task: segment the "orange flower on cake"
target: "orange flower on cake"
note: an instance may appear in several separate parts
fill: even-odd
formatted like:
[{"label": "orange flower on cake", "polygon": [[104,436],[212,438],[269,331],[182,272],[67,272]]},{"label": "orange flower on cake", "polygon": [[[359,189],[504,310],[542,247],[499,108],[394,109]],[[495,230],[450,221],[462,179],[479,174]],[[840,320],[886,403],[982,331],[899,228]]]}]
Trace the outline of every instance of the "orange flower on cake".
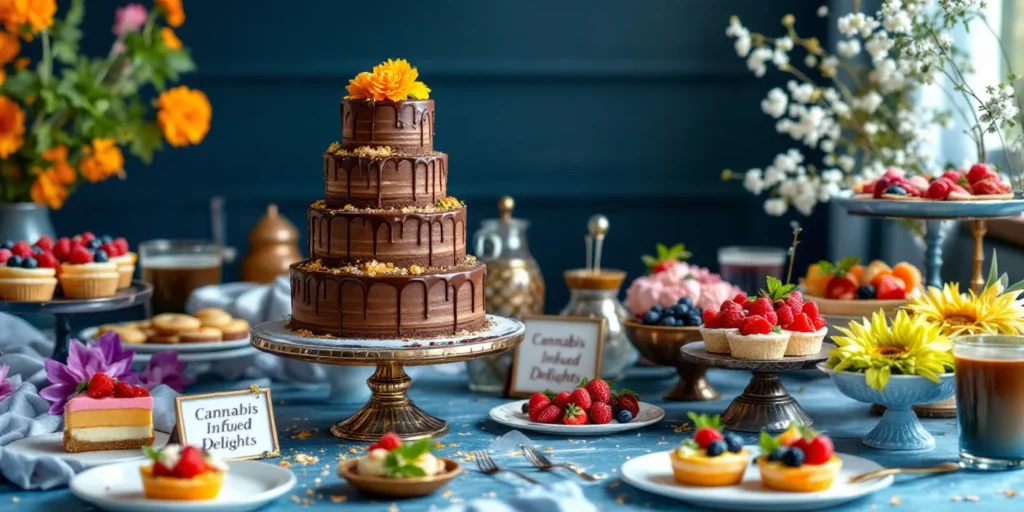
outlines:
[{"label": "orange flower on cake", "polygon": [[24,34],[24,28],[28,27],[28,37],[53,25],[53,19],[57,8],[55,0],[0,0],[0,20],[8,31],[17,34]]},{"label": "orange flower on cake", "polygon": [[157,122],[169,144],[176,147],[181,147],[198,144],[204,139],[209,130],[212,116],[212,107],[206,95],[201,91],[191,89],[185,86],[179,86],[163,92],[158,98],[157,103],[159,110],[157,114]]},{"label": "orange flower on cake", "polygon": [[21,48],[20,40],[14,35],[4,32],[0,32],[0,65],[3,65],[12,62],[20,52]]},{"label": "orange flower on cake", "polygon": [[33,201],[38,204],[47,206],[52,209],[56,210],[62,207],[68,196],[67,190],[56,175],[56,171],[53,170],[43,171],[37,168],[32,171],[38,176],[33,183],[30,190],[30,194]]},{"label": "orange flower on cake", "polygon": [[156,0],[156,5],[162,10],[169,25],[173,27],[179,27],[185,22],[185,15],[181,0]]},{"label": "orange flower on cake", "polygon": [[58,145],[47,150],[42,153],[42,158],[52,164],[52,171],[55,179],[62,185],[69,185],[74,183],[77,177],[74,167],[70,165],[67,159],[67,147],[63,145]]},{"label": "orange flower on cake", "polygon": [[362,72],[352,79],[346,88],[349,94],[345,99],[371,99],[377,101],[391,100],[396,101],[411,99],[423,100],[429,98],[430,89],[422,82],[417,81],[418,71],[404,59],[390,59],[372,68],[372,72]]},{"label": "orange flower on cake", "polygon": [[176,51],[181,49],[183,45],[181,41],[172,29],[163,26],[160,31],[160,35],[165,47],[173,51]]},{"label": "orange flower on cake", "polygon": [[17,102],[6,97],[0,96],[0,158],[6,158],[17,151],[22,147],[25,128],[25,116],[23,111]]},{"label": "orange flower on cake", "polygon": [[94,138],[91,145],[84,146],[83,151],[86,155],[79,164],[81,174],[89,181],[95,183],[106,179],[115,174],[123,173],[124,159],[123,154],[114,139]]}]

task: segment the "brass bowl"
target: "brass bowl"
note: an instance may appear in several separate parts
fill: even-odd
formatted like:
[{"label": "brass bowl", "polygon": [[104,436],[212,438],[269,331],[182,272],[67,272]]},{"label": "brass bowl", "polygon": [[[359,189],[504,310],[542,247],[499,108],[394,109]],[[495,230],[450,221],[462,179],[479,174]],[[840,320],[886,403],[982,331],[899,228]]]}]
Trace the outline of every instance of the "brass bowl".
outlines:
[{"label": "brass bowl", "polygon": [[392,478],[377,476],[367,476],[359,475],[357,471],[358,459],[347,460],[340,463],[338,469],[338,474],[355,488],[365,493],[388,498],[412,498],[425,496],[435,492],[445,486],[461,472],[461,466],[457,461],[441,458],[445,465],[445,472],[433,476],[406,478]]},{"label": "brass bowl", "polygon": [[698,327],[674,327],[645,325],[633,319],[627,319],[623,323],[627,337],[638,351],[645,357],[657,365],[674,367],[679,375],[679,379],[675,386],[664,395],[664,400],[683,401],[702,401],[718,399],[719,394],[706,378],[706,368],[684,361],[681,356],[680,348],[689,343],[702,341],[702,336]]}]

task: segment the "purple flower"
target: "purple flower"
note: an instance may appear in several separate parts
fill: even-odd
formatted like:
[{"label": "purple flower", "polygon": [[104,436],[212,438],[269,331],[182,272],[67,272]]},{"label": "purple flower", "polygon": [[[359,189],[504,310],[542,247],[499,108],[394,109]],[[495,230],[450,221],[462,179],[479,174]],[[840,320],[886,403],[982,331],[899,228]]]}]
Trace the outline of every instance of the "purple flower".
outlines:
[{"label": "purple flower", "polygon": [[151,389],[163,383],[180,393],[195,380],[185,376],[183,372],[185,364],[179,361],[177,352],[171,351],[165,351],[153,355],[146,369],[141,375],[140,384],[147,389]]},{"label": "purple flower", "polygon": [[92,347],[74,339],[69,341],[69,357],[66,365],[49,358],[44,361],[48,381],[52,384],[40,391],[40,395],[52,403],[49,412],[53,414],[62,414],[67,401],[79,392],[79,386],[87,384],[93,375],[103,372],[114,379],[132,383],[138,383],[138,376],[130,370],[134,352],[122,349],[119,337],[114,333],[108,333],[100,338]]},{"label": "purple flower", "polygon": [[14,384],[8,379],[9,367],[5,364],[0,366],[0,401],[2,401],[11,395],[14,390]]},{"label": "purple flower", "polygon": [[140,4],[129,4],[116,10],[113,28],[113,33],[121,38],[127,34],[138,32],[147,19],[148,13],[146,8]]}]

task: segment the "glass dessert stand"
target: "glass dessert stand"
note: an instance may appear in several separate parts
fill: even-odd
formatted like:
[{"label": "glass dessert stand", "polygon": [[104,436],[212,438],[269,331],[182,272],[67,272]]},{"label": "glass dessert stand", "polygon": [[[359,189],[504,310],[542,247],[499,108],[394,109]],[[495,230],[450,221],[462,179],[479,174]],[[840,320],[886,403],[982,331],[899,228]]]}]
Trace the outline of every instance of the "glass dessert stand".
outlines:
[{"label": "glass dessert stand", "polygon": [[812,425],[813,421],[800,405],[788,392],[779,379],[778,373],[785,371],[808,370],[828,359],[828,351],[835,347],[825,343],[817,355],[802,357],[789,357],[779,360],[751,360],[737,359],[728,355],[707,353],[703,341],[684,345],[680,350],[683,360],[695,365],[730,370],[750,371],[753,375],[743,392],[733,400],[722,416],[723,426],[731,430],[747,432],[778,432],[786,430],[794,420],[806,426]]},{"label": "glass dessert stand", "polygon": [[405,366],[432,365],[465,361],[509,351],[523,340],[525,326],[517,320],[487,314],[488,326],[484,330],[457,336],[416,339],[349,339],[308,337],[295,333],[286,327],[287,319],[267,322],[251,328],[251,344],[259,350],[282,357],[316,363],[349,366],[376,366],[376,372],[366,381],[372,393],[369,402],[353,415],[335,424],[329,431],[336,437],[358,441],[375,441],[384,433],[391,431],[408,440],[443,436],[449,432],[449,425],[443,420],[432,416],[417,407],[406,395],[413,380],[403,371]]},{"label": "glass dessert stand", "polygon": [[52,314],[55,318],[55,344],[51,357],[55,360],[63,363],[67,361],[71,331],[71,317],[79,314],[105,312],[131,307],[146,303],[153,291],[152,285],[135,279],[129,288],[118,290],[113,296],[89,299],[68,299],[56,297],[48,301],[0,301],[0,312],[12,314]]}]

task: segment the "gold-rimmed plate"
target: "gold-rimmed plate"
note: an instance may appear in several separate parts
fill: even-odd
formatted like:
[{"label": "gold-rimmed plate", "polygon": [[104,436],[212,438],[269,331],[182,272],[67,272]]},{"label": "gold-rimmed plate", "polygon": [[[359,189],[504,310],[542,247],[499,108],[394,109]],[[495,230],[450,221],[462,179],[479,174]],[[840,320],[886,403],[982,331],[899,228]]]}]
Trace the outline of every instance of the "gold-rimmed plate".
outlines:
[{"label": "gold-rimmed plate", "polygon": [[360,475],[357,469],[358,459],[347,460],[340,463],[338,470],[338,474],[355,488],[365,493],[388,498],[412,498],[425,496],[437,491],[446,485],[461,472],[461,466],[458,462],[448,459],[441,458],[445,465],[445,471],[434,476],[406,478],[394,478]]}]

